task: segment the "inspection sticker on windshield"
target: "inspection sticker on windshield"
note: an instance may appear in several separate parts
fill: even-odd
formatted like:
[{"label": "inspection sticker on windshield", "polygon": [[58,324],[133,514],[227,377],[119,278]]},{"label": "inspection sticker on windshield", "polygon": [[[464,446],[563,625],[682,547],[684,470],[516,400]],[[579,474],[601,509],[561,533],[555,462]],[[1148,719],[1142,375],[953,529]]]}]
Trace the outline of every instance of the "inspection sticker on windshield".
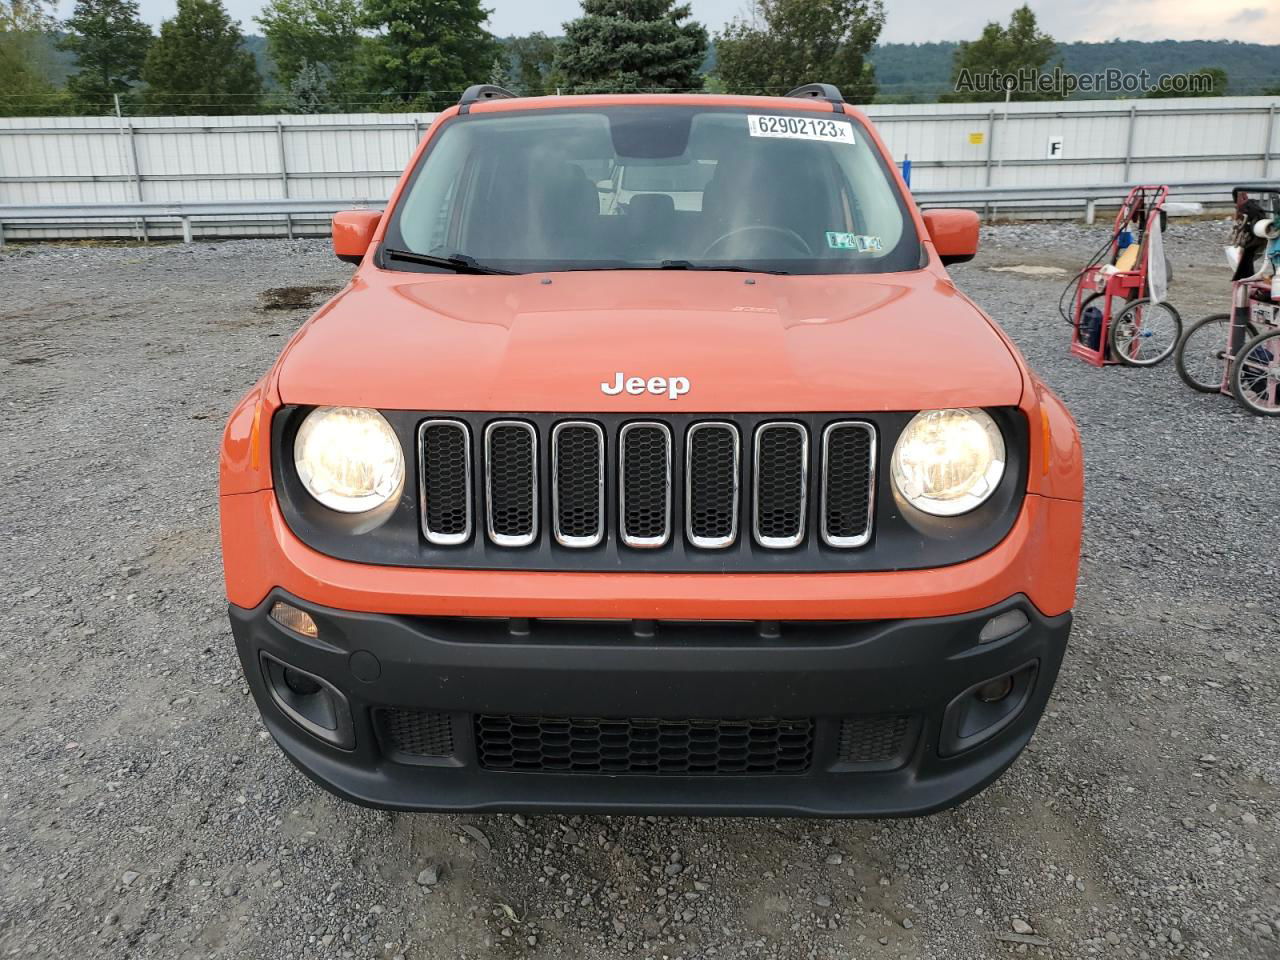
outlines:
[{"label": "inspection sticker on windshield", "polygon": [[877,236],[866,236],[843,232],[826,232],[826,238],[828,246],[833,249],[847,250],[861,252],[880,252],[883,248],[882,239]]},{"label": "inspection sticker on windshield", "polygon": [[760,115],[748,115],[749,134],[753,137],[804,139],[849,144],[854,144],[853,128],[851,123],[815,117]]}]

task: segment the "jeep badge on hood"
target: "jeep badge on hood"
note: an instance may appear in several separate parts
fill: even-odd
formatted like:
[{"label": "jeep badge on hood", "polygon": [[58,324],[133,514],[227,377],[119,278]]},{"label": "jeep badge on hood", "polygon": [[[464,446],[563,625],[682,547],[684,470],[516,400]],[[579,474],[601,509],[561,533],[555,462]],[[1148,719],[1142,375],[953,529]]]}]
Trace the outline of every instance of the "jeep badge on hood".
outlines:
[{"label": "jeep badge on hood", "polygon": [[612,384],[606,381],[601,383],[601,391],[607,395],[615,396],[625,392],[632,395],[639,395],[645,392],[655,395],[667,394],[669,400],[675,400],[690,391],[690,382],[688,378],[680,376],[672,377],[651,377],[647,379],[640,377],[625,377],[623,372],[619,371],[614,374],[614,380]]}]

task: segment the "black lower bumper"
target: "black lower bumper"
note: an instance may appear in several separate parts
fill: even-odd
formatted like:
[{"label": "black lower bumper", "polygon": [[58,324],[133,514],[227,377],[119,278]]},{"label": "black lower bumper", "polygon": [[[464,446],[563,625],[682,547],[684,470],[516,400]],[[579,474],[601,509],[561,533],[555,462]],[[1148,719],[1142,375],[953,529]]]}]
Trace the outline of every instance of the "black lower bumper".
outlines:
[{"label": "black lower bumper", "polygon": [[[776,630],[755,624],[664,624],[493,621],[375,615],[327,609],[279,593],[253,610],[231,607],[231,622],[245,674],[269,730],[288,756],[320,785],[349,800],[377,807],[426,811],[554,811],[740,815],[895,816],[927,814],[959,803],[999,777],[1029,742],[1056,679],[1070,630],[1070,614],[1046,619],[1021,595],[982,611],[950,617],[869,622],[786,623]],[[299,724],[280,683],[284,665],[311,675],[338,707],[320,719],[335,731]],[[277,599],[309,612],[319,628],[313,640],[284,628],[268,615]],[[650,739],[657,765],[632,764],[624,744],[638,730]],[[992,617],[1014,610],[1015,630],[988,642],[978,639]],[[515,756],[485,746],[492,726],[517,744]],[[689,738],[713,755],[689,763]],[[601,762],[600,743],[623,743],[622,751]],[[778,763],[777,737],[792,751]]]}]

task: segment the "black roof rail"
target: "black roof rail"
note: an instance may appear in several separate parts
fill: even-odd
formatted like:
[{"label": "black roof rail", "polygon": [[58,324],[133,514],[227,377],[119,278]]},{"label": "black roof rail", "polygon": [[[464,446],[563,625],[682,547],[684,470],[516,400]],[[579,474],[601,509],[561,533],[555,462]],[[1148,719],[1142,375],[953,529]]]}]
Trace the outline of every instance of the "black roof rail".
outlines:
[{"label": "black roof rail", "polygon": [[844,97],[838,87],[832,84],[813,83],[800,86],[787,93],[786,97],[814,99],[822,99],[832,103],[836,112],[843,112]]},{"label": "black roof rail", "polygon": [[477,84],[469,87],[464,91],[459,101],[460,113],[468,113],[471,105],[477,102],[498,99],[512,99],[517,98],[515,94],[499,86],[488,84]]}]

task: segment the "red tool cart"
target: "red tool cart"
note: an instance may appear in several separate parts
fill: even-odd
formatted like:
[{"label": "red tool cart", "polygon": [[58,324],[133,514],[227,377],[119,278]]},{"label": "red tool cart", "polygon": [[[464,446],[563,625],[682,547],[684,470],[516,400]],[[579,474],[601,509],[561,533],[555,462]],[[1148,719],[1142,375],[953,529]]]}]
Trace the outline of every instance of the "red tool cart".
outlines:
[{"label": "red tool cart", "polygon": [[[1170,190],[1164,185],[1135,186],[1127,196],[1118,213],[1110,240],[1075,278],[1071,352],[1094,366],[1117,363],[1140,367],[1155,366],[1172,353],[1181,335],[1181,320],[1177,311],[1162,297],[1168,274],[1162,239],[1166,221],[1165,204]],[[1162,279],[1149,275],[1153,243],[1158,263],[1166,263]],[[1160,296],[1153,300],[1153,281]]]}]

